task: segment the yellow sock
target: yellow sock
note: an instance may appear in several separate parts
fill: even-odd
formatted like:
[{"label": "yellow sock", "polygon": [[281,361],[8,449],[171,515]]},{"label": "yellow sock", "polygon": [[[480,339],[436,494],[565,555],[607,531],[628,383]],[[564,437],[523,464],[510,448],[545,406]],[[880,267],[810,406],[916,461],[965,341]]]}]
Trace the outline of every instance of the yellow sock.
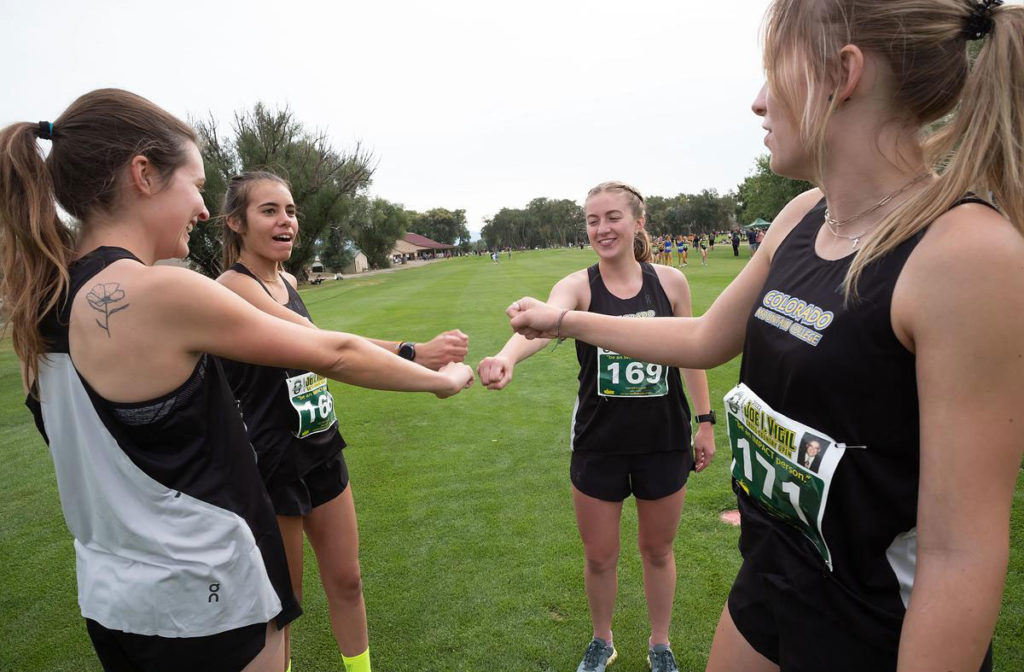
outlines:
[{"label": "yellow sock", "polygon": [[285,672],[291,672],[292,664],[291,658],[290,660],[289,658],[288,665]]},{"label": "yellow sock", "polygon": [[371,668],[369,647],[362,653],[353,657],[342,656],[346,672],[371,672]]}]

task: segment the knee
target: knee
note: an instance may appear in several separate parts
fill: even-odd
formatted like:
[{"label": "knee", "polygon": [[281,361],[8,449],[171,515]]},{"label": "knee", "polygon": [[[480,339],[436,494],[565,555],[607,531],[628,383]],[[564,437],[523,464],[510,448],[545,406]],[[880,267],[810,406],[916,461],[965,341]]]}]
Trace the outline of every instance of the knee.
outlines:
[{"label": "knee", "polygon": [[339,568],[329,573],[324,573],[323,580],[326,595],[330,601],[349,603],[358,601],[362,595],[362,583],[359,565]]},{"label": "knee", "polygon": [[618,548],[612,549],[587,549],[585,553],[585,562],[587,570],[593,574],[615,573],[616,569],[618,557]]},{"label": "knee", "polygon": [[643,562],[648,565],[657,568],[662,568],[670,566],[674,563],[674,550],[672,544],[656,543],[645,542],[641,541],[638,545]]}]

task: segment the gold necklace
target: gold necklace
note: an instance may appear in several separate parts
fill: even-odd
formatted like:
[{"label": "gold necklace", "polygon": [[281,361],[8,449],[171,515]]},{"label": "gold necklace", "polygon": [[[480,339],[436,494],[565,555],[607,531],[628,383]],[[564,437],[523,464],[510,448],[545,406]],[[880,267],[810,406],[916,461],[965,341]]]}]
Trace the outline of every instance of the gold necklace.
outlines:
[{"label": "gold necklace", "polygon": [[825,212],[825,222],[832,234],[836,237],[852,241],[852,248],[856,248],[861,238],[867,233],[866,229],[858,234],[846,235],[839,232],[842,226],[846,225],[878,210],[917,183],[932,174],[928,171],[916,177],[895,191],[889,194],[867,209],[857,214],[839,221],[832,217],[827,206]]},{"label": "gold necklace", "polygon": [[848,235],[839,233],[834,227],[831,219],[826,215],[826,223],[833,236],[853,241],[852,242],[852,249],[855,249],[859,243],[861,237],[867,233],[867,230],[861,232],[857,234]]},{"label": "gold necklace", "polygon": [[258,279],[264,284],[269,284],[276,283],[280,277],[276,275],[270,279],[266,279],[259,276],[252,269],[249,265],[239,260],[239,264],[246,268],[250,273]]}]

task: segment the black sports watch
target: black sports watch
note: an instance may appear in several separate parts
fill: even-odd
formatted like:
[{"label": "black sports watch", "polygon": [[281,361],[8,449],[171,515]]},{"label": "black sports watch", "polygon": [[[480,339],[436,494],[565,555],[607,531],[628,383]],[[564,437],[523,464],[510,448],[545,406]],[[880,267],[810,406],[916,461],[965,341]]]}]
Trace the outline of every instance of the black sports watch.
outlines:
[{"label": "black sports watch", "polygon": [[398,356],[410,361],[414,361],[416,352],[415,349],[415,344],[411,342],[401,342],[397,351]]},{"label": "black sports watch", "polygon": [[702,423],[707,422],[713,425],[717,424],[716,423],[716,415],[713,409],[707,414],[701,415],[695,415],[695,422],[698,424]]}]

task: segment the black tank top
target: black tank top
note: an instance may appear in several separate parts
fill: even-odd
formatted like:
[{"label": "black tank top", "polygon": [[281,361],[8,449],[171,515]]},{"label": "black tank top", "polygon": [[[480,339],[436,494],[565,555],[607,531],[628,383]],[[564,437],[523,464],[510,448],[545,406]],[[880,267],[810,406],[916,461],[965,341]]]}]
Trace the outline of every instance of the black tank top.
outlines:
[{"label": "black tank top", "polygon": [[[833,552],[834,578],[887,613],[902,614],[901,585],[906,598],[913,579],[913,559],[907,549],[915,544],[919,465],[919,415],[914,356],[898,341],[891,324],[891,304],[894,287],[904,264],[922,236],[918,234],[866,268],[857,285],[859,298],[845,305],[842,284],[854,255],[835,260],[821,259],[814,250],[816,236],[824,222],[825,200],[811,209],[780,245],[772,261],[770,272],[748,321],[740,377],[772,409],[812,427],[849,446],[835,471],[821,528]],[[821,561],[808,540],[790,527],[777,522],[773,528],[793,551],[813,564]],[[760,513],[751,499],[740,491],[743,514],[756,516]]]},{"label": "black tank top", "polygon": [[[287,381],[310,373],[305,371],[255,365],[224,360],[224,369],[239,405],[248,433],[257,454],[257,463],[264,481],[290,482],[302,477],[314,467],[333,457],[346,445],[335,423],[325,430],[297,438],[300,428],[301,416],[292,403]],[[284,306],[309,320],[309,314],[297,291],[284,279],[289,299]],[[229,269],[253,278],[270,295],[269,291],[262,281],[243,265],[237,262]]]},{"label": "black tank top", "polygon": [[[118,404],[102,398],[78,373],[69,355],[69,328],[72,300],[61,300],[40,325],[49,353],[40,360],[39,398],[26,400],[53,455],[65,518],[76,539],[79,599],[83,615],[111,629],[147,635],[191,637],[213,634],[230,628],[267,621],[276,616],[280,628],[302,613],[292,591],[279,527],[258,472],[251,447],[218,359],[203,353],[189,378],[175,390],[150,401]],[[70,265],[67,297],[74,298],[95,275],[114,262],[127,259],[143,263],[127,250],[101,246]]]},{"label": "black tank top", "polygon": [[[574,451],[627,454],[691,450],[690,413],[677,368],[639,362],[577,340],[576,349],[580,366],[578,395],[572,421],[572,447]],[[652,265],[642,262],[642,286],[638,294],[628,299],[620,299],[607,290],[596,264],[587,269],[591,293],[589,312],[611,315],[643,318],[672,316],[672,307]]]}]

